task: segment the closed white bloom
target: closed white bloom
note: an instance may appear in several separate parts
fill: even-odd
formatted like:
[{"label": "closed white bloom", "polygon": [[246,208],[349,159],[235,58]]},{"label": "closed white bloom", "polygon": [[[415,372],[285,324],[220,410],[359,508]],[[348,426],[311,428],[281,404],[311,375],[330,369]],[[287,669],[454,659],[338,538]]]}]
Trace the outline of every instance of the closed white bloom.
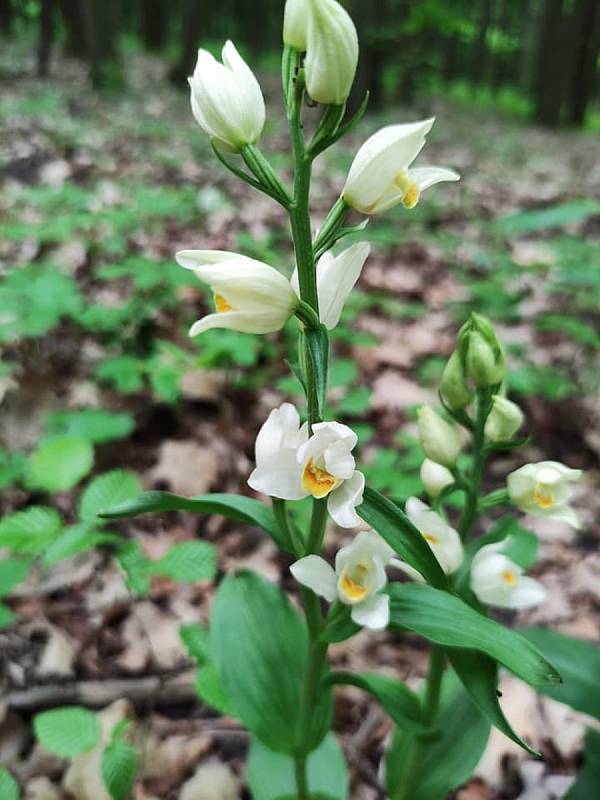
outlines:
[{"label": "closed white bloom", "polygon": [[251,70],[239,54],[232,42],[228,41],[222,49],[222,63],[218,62],[208,51],[200,48],[193,76],[188,79],[191,91],[191,101],[192,111],[197,122],[209,136],[229,149],[238,150],[244,145],[255,143],[261,135],[265,120],[265,104],[259,83]]},{"label": "closed white bloom", "polygon": [[545,599],[546,591],[540,582],[523,574],[523,569],[504,554],[511,537],[507,537],[504,541],[482,547],[474,556],[471,567],[471,576],[470,585],[477,598],[483,603],[500,607],[514,609],[531,607],[540,603]]},{"label": "closed white bloom", "polygon": [[434,166],[408,169],[424,146],[426,137],[434,122],[432,118],[418,122],[388,126],[375,133],[361,146],[351,166],[342,195],[347,204],[359,212],[369,215],[385,211],[400,203],[410,209],[416,205],[422,192],[433,185],[443,181],[457,181],[461,177],[452,170]]},{"label": "closed white bloom", "polygon": [[435,498],[448,486],[455,482],[451,472],[444,466],[426,458],[423,462],[420,469],[420,477],[429,496]]},{"label": "closed white bloom", "polygon": [[349,427],[335,422],[322,422],[312,426],[313,432],[309,439],[307,425],[301,426],[298,413],[291,404],[284,404],[271,414],[259,433],[256,446],[256,466],[247,483],[254,489],[270,496],[288,500],[298,500],[310,495],[316,498],[327,498],[328,513],[340,527],[353,527],[361,523],[355,509],[362,501],[365,481],[363,475],[355,469],[355,460],[351,452],[357,443],[357,437]]},{"label": "closed white bloom", "polygon": [[310,13],[310,9],[309,0],[286,0],[284,15],[283,34],[283,40],[285,44],[301,52],[307,51],[307,37]]},{"label": "closed white bloom", "polygon": [[[317,288],[320,320],[330,331],[338,324],[345,301],[357,282],[370,251],[370,245],[362,241],[348,248],[335,257],[331,251],[326,252],[319,260],[316,269]],[[295,270],[291,280],[292,286],[299,296],[299,283],[297,270]]]},{"label": "closed white bloom", "polygon": [[523,466],[509,475],[507,479],[507,489],[512,503],[523,511],[534,516],[566,522],[578,528],[578,518],[570,505],[571,491],[569,484],[581,478],[581,470],[572,469],[559,462],[545,461]]},{"label": "closed white bloom", "polygon": [[513,437],[522,425],[524,421],[524,415],[518,405],[504,397],[496,394],[493,398],[493,406],[484,426],[484,433],[487,440],[493,442],[501,442],[509,440]]},{"label": "closed white bloom", "polygon": [[406,501],[405,508],[406,513],[410,520],[421,533],[433,552],[443,571],[447,574],[452,574],[459,568],[462,563],[464,555],[462,543],[458,532],[453,528],[437,513],[416,497],[411,497]]},{"label": "closed white bloom", "polygon": [[461,441],[456,427],[447,422],[429,406],[423,406],[418,411],[417,415],[418,419],[420,442],[427,458],[448,468],[453,467],[455,464],[461,449]]},{"label": "closed white bloom", "polygon": [[193,271],[197,277],[209,285],[214,295],[216,312],[208,315],[195,323],[190,330],[190,336],[195,336],[211,328],[226,328],[242,332],[262,334],[276,331],[282,328],[294,311],[298,303],[298,299],[287,279],[271,266],[235,253],[220,251],[184,250],[176,254],[177,262],[182,266]]},{"label": "closed white bloom", "polygon": [[340,549],[336,555],[335,569],[321,557],[316,555],[309,555],[294,563],[290,569],[297,581],[331,603],[337,598],[343,604],[351,607],[351,617],[355,623],[373,630],[385,629],[389,621],[389,597],[380,593],[387,583],[385,567],[392,560],[393,551],[374,531],[363,531],[358,534],[350,545]]},{"label": "closed white bloom", "polygon": [[310,97],[318,103],[337,105],[344,104],[350,93],[358,61],[358,38],[355,26],[349,14],[336,0],[309,0],[310,7],[305,64],[306,87]]}]

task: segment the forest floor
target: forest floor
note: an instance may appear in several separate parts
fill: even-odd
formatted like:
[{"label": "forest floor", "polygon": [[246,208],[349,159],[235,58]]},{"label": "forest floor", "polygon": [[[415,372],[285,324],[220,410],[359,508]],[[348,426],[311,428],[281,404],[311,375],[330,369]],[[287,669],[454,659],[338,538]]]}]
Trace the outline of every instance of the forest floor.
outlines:
[{"label": "forest floor", "polygon": [[[207,293],[172,258],[183,247],[238,250],[275,264],[291,264],[285,220],[279,207],[221,170],[189,111],[187,96],[167,86],[160,63],[132,56],[128,92],[99,100],[90,92],[79,65],[60,61],[47,84],[31,79],[20,53],[9,49],[0,56],[0,266],[4,287],[0,289],[0,390],[4,397],[0,419],[2,511],[6,515],[32,504],[51,506],[72,524],[84,482],[55,494],[29,487],[20,477],[25,460],[47,433],[81,430],[94,442],[94,473],[120,468],[135,472],[144,486],[193,496],[211,491],[248,493],[256,432],[272,407],[299,394],[284,362],[292,338],[219,335],[188,341],[186,328],[207,309]],[[398,209],[371,221],[366,233],[373,250],[334,342],[330,411],[360,433],[360,462],[373,486],[403,498],[421,490],[414,408],[435,398],[435,386],[464,315],[473,308],[492,317],[509,353],[509,390],[526,412],[531,445],[492,461],[486,484],[500,487],[506,474],[524,462],[554,458],[586,472],[575,499],[582,530],[525,520],[542,542],[534,574],[548,588],[548,600],[533,611],[498,615],[510,625],[539,624],[597,642],[600,628],[598,530],[592,529],[600,508],[597,310],[600,296],[600,165],[597,135],[544,131],[480,109],[424,97],[418,109],[392,109],[366,118],[350,139],[317,162],[314,210],[317,225],[338,193],[355,147],[380,124],[437,115],[424,161],[457,168],[463,180],[430,190],[411,214]],[[126,712],[136,719],[143,763],[135,800],[194,798],[180,788],[208,758],[228,765],[242,782],[247,737],[234,720],[214,715],[194,694],[194,671],[179,637],[180,623],[206,622],[215,583],[180,584],[157,576],[144,596],[135,597],[108,553],[93,549],[39,571],[10,597],[17,622],[0,633],[0,759],[28,790],[28,800],[61,800],[66,763],[45,753],[32,739],[31,714],[67,702],[105,709],[113,721]],[[495,732],[474,779],[456,795],[461,800],[540,800],[563,796],[578,764],[587,718],[507,677],[502,680],[503,708],[516,729],[544,754],[536,761]],[[286,561],[257,529],[179,512],[111,525],[111,529],[138,542],[146,555],[158,560],[173,543],[201,537],[217,544],[219,574],[249,566],[296,594]],[[335,727],[351,764],[353,800],[378,799],[377,773],[391,722],[356,689],[343,689],[336,696]],[[418,686],[426,662],[427,646],[413,635],[364,633],[333,648],[334,663],[346,669],[386,671]],[[284,174],[289,168],[288,144],[271,75],[274,114],[261,144]],[[77,800],[104,799],[87,762],[69,784]],[[109,411],[114,431],[97,434],[90,411]],[[347,534],[333,528],[327,536],[326,553],[332,555]]]}]

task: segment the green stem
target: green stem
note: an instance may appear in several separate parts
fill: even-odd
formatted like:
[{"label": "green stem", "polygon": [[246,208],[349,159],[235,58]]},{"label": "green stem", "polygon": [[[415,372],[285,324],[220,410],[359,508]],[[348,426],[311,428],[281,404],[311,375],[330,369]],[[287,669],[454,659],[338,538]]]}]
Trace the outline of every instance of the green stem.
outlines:
[{"label": "green stem", "polygon": [[480,508],[479,500],[483,468],[485,464],[486,458],[484,427],[490,410],[490,393],[485,390],[477,390],[477,410],[473,434],[473,463],[469,479],[469,484],[466,496],[466,503],[459,523],[458,530],[463,540],[467,537],[478,515]]},{"label": "green stem", "polygon": [[302,556],[304,547],[302,541],[300,541],[295,528],[290,522],[287,511],[286,501],[278,498],[272,497],[272,508],[280,530],[287,545],[291,553],[297,556]]}]

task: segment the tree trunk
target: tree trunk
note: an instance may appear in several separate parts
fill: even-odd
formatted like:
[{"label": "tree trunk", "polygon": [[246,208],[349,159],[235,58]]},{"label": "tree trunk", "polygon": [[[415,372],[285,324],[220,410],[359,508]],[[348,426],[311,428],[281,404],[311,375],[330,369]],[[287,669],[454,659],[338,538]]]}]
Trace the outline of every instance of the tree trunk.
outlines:
[{"label": "tree trunk", "polygon": [[160,51],[163,47],[167,39],[169,15],[168,9],[166,8],[164,0],[141,0],[141,33],[143,42],[146,48],[151,51]]},{"label": "tree trunk", "polygon": [[39,78],[47,78],[49,73],[51,56],[55,30],[55,22],[54,15],[55,13],[54,0],[41,0],[39,21],[38,44],[37,74]]},{"label": "tree trunk", "polygon": [[527,9],[527,16],[523,26],[523,32],[520,38],[520,51],[518,75],[518,82],[521,87],[529,92],[533,91],[535,83],[536,53],[536,38],[539,24],[540,8],[540,4],[539,0],[530,0]]},{"label": "tree trunk", "polygon": [[600,52],[600,3],[596,0],[577,0],[574,8],[573,31],[573,58],[567,94],[566,110],[568,122],[577,126],[582,126],[584,122],[587,108],[594,91],[597,76],[596,65]]},{"label": "tree trunk", "polygon": [[472,75],[472,80],[474,84],[479,84],[484,83],[487,66],[488,57],[487,42],[487,36],[492,19],[493,5],[493,0],[482,0],[481,11],[477,36],[474,47]]},{"label": "tree trunk", "polygon": [[14,8],[13,10],[12,0],[0,0],[0,34],[5,35],[9,35],[10,33],[14,16]]},{"label": "tree trunk", "polygon": [[97,90],[116,89],[122,86],[124,82],[124,75],[118,47],[119,23],[119,10],[116,0],[80,0],[81,15],[83,24],[83,30],[92,83]]},{"label": "tree trunk", "polygon": [[61,14],[66,34],[64,49],[67,55],[74,58],[83,59],[86,57],[86,45],[81,6],[80,0],[60,0],[60,6]]},{"label": "tree trunk", "polygon": [[564,94],[565,52],[566,48],[565,38],[565,17],[563,9],[563,0],[545,0],[544,4],[537,58],[536,98],[535,119],[542,124],[551,127],[557,127],[560,123],[562,106]]},{"label": "tree trunk", "polygon": [[169,76],[171,82],[182,89],[187,88],[186,80],[193,72],[196,63],[197,53],[204,27],[204,20],[208,15],[207,0],[201,4],[200,0],[181,0],[180,56],[178,62],[171,70]]}]

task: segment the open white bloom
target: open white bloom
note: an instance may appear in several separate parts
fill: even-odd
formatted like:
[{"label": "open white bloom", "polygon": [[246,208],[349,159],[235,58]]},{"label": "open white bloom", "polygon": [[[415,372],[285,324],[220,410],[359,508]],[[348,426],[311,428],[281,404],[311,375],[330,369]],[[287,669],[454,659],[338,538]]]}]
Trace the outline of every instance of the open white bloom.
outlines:
[{"label": "open white bloom", "polygon": [[347,426],[334,422],[324,422],[313,425],[313,434],[309,438],[307,425],[301,426],[298,413],[292,404],[286,403],[272,412],[259,433],[256,444],[256,466],[247,483],[254,489],[270,496],[288,500],[298,500],[310,495],[316,498],[327,498],[328,512],[337,524],[343,527],[353,527],[361,522],[354,509],[362,502],[364,486],[364,475],[355,469],[355,460],[351,453],[357,442],[356,434]]},{"label": "open white bloom", "polygon": [[331,603],[337,598],[345,605],[351,606],[351,617],[355,623],[373,630],[385,629],[389,621],[389,596],[380,593],[387,583],[385,568],[392,558],[394,552],[374,531],[364,531],[359,533],[351,544],[339,550],[335,560],[335,570],[322,557],[315,555],[306,556],[293,564],[290,569],[297,581]]},{"label": "open white bloom", "polygon": [[423,462],[420,469],[420,477],[429,496],[436,497],[448,486],[455,482],[451,472],[444,466],[426,458]]},{"label": "open white bloom", "polygon": [[357,67],[359,47],[356,29],[348,12],[335,0],[309,0],[310,8],[306,49],[305,67],[306,85],[309,96],[318,103],[338,105],[344,104],[350,93]]},{"label": "open white bloom", "polygon": [[283,36],[283,43],[301,52],[307,51],[307,34],[309,22],[310,12],[309,0],[286,0],[284,13]]},{"label": "open white bloom", "polygon": [[276,331],[282,328],[294,311],[298,303],[298,299],[287,279],[271,266],[239,254],[221,251],[186,250],[176,253],[176,260],[182,266],[193,271],[199,278],[210,286],[215,298],[216,313],[208,315],[195,323],[190,330],[190,336],[195,336],[211,328],[228,328],[242,332],[262,334]]},{"label": "open white bloom", "polygon": [[534,516],[567,522],[574,527],[578,527],[578,519],[570,504],[571,490],[568,484],[579,479],[582,474],[581,470],[572,469],[559,462],[545,461],[526,465],[509,474],[507,481],[507,489],[512,503],[523,511]]},{"label": "open white bloom", "polygon": [[479,600],[483,603],[504,608],[526,608],[540,603],[545,599],[546,591],[540,582],[523,574],[523,569],[503,553],[511,537],[509,537],[501,542],[484,546],[474,556],[471,567],[471,588]]},{"label": "open white bloom", "polygon": [[361,146],[351,166],[342,195],[347,204],[359,212],[369,215],[385,211],[400,203],[410,210],[416,205],[422,192],[433,185],[443,181],[457,181],[461,177],[452,170],[434,166],[408,169],[424,146],[426,137],[434,122],[432,118],[418,122],[388,126],[375,133]]},{"label": "open white bloom", "polygon": [[229,149],[238,150],[244,145],[253,144],[261,135],[265,121],[265,104],[258,81],[231,41],[227,41],[222,51],[222,65],[207,51],[200,48],[193,76],[188,79],[191,90],[191,107],[196,121],[209,136]]},{"label": "open white bloom", "polygon": [[[405,511],[410,520],[421,533],[427,542],[445,574],[452,574],[461,566],[464,556],[462,543],[458,532],[453,528],[437,513],[416,497],[409,497],[405,505]],[[394,560],[394,564],[412,576],[422,580],[420,574],[410,566],[398,561]]]},{"label": "open white bloom", "polygon": [[[319,260],[316,269],[317,288],[320,320],[330,331],[338,324],[345,301],[356,284],[370,251],[370,245],[364,242],[360,242],[348,248],[335,257],[331,251],[326,252]],[[296,268],[291,279],[292,286],[299,296],[299,288],[298,273]]]},{"label": "open white bloom", "polygon": [[450,468],[455,465],[461,449],[461,440],[456,428],[444,419],[429,406],[422,406],[417,413],[420,442],[426,456],[437,464]]}]

